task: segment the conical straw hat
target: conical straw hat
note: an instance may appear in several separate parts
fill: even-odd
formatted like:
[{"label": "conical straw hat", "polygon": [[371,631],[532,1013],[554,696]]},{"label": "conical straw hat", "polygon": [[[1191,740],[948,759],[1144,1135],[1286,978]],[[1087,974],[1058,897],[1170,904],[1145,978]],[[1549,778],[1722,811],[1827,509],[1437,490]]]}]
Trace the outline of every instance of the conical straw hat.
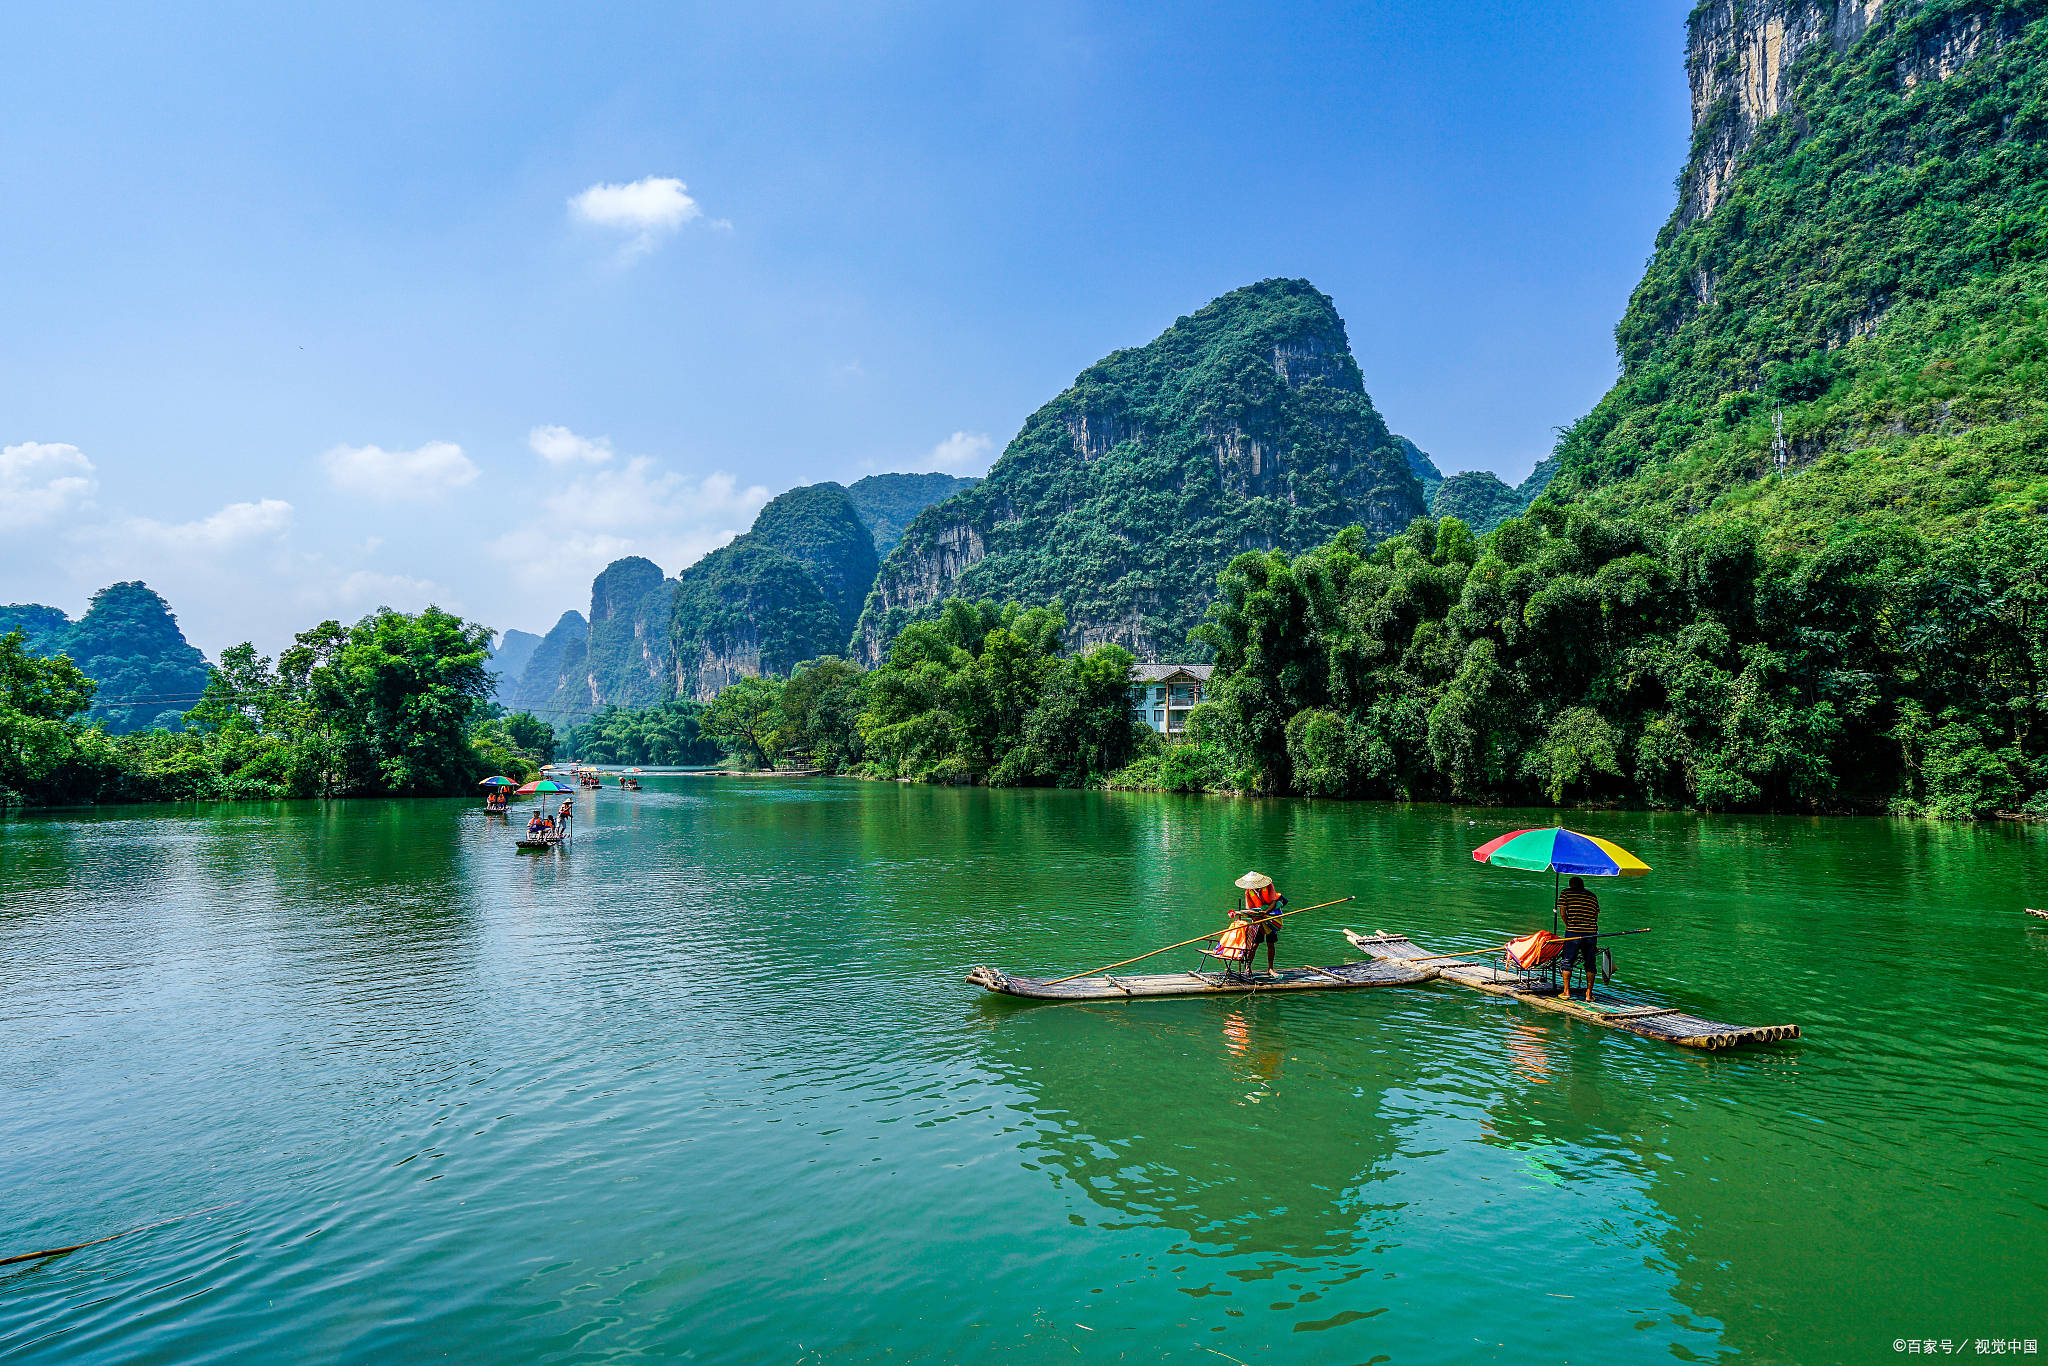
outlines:
[{"label": "conical straw hat", "polygon": [[1272,879],[1263,874],[1256,871],[1250,871],[1236,881],[1235,886],[1245,890],[1254,890],[1272,885]]}]

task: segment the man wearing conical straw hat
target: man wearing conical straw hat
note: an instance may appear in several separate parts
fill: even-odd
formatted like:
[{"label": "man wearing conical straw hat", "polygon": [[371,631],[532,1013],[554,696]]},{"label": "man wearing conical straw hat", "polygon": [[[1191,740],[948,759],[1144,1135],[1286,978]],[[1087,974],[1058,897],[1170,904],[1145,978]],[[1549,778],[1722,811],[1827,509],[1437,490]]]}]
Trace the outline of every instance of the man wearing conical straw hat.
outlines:
[{"label": "man wearing conical straw hat", "polygon": [[1286,903],[1285,897],[1279,894],[1270,877],[1256,871],[1249,871],[1234,884],[1243,891],[1242,905],[1232,912],[1232,918],[1243,922],[1248,933],[1245,952],[1245,965],[1248,970],[1261,942],[1267,947],[1268,973],[1273,973],[1281,926],[1277,916]]}]

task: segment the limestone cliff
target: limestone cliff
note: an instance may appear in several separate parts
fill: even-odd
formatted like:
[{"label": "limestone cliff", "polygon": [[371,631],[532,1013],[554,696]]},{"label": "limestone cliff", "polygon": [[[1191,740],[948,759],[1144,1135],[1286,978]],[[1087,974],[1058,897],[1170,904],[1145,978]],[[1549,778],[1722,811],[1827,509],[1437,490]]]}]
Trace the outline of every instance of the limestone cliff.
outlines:
[{"label": "limestone cliff", "polygon": [[548,703],[551,718],[574,720],[608,705],[647,706],[669,697],[674,669],[668,627],[674,585],[651,560],[632,555],[611,563],[593,580],[586,649],[581,657],[569,660]]},{"label": "limestone cliff", "polygon": [[[550,712],[560,683],[579,669],[588,650],[589,627],[581,613],[570,611],[564,613],[533,650],[517,682],[508,689],[500,689],[500,695],[509,709]],[[580,718],[580,712],[574,717],[547,716],[543,718],[559,724]]]},{"label": "limestone cliff", "polygon": [[2048,296],[2048,4],[2044,0],[1705,0],[1690,15],[1687,68],[1695,131],[1673,211],[1616,333],[1622,375],[1612,391],[1558,441],[1555,498],[1599,497],[1681,518],[1737,503],[1788,542],[1817,542],[1843,522],[1881,514],[1933,526],[1972,521],[1991,508],[2038,509],[2048,491],[2048,406],[2039,381]]},{"label": "limestone cliff", "polygon": [[1875,27],[1888,28],[1924,9],[1942,10],[1890,58],[1891,76],[1902,91],[1926,80],[1947,80],[1982,50],[2009,41],[2022,27],[2015,6],[1998,15],[1984,5],[1927,5],[1921,0],[1894,0],[1888,13],[1883,0],[1704,0],[1689,17],[1687,66],[1693,123],[1693,152],[1681,181],[1680,221],[1687,222],[1713,212],[1724,196],[1738,162],[1765,122],[1783,113],[1804,119],[1796,98],[1796,73],[1802,60],[1821,49],[1841,57]]},{"label": "limestone cliff", "polygon": [[1115,353],[1082,373],[1071,388],[1031,415],[982,483],[920,514],[885,561],[856,632],[855,657],[873,665],[902,627],[953,595],[1063,605],[1070,647],[1116,641],[1144,657],[1187,655],[1187,631],[1202,618],[1223,565],[1244,550],[1305,550],[1354,522],[1383,537],[1423,512],[1422,489],[1366,393],[1342,322],[1330,301],[1304,280],[1269,280],[1219,298],[1140,348]]}]

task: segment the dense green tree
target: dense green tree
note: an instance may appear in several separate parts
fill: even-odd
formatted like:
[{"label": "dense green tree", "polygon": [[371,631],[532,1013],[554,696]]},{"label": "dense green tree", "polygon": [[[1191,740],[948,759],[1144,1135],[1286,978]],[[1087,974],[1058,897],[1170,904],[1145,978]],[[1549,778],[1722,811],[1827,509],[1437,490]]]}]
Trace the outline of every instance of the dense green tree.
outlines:
[{"label": "dense green tree", "polygon": [[1668,539],[1637,520],[1543,503],[1480,543],[1455,521],[1423,522],[1371,550],[1352,532],[1297,560],[1248,553],[1230,566],[1204,632],[1220,658],[1209,723],[1245,790],[1510,801],[1614,800],[1715,809],[1896,810],[1970,816],[2048,802],[2048,632],[2048,527],[2033,517],[1993,518],[1977,531],[1938,543],[1896,520],[1848,532],[1812,554],[1769,547],[1742,518],[1703,517]]},{"label": "dense green tree", "polygon": [[45,659],[29,651],[26,633],[16,630],[0,636],[0,801],[17,800],[44,802],[90,798],[115,765],[110,744],[103,731],[85,726],[80,719],[93,700],[95,685],[68,657]]},{"label": "dense green tree", "polygon": [[767,678],[746,678],[722,689],[703,711],[700,724],[705,735],[726,745],[739,761],[751,768],[766,768],[776,758],[775,738],[780,720],[779,704],[783,686],[782,680]]},{"label": "dense green tree", "polygon": [[702,704],[685,699],[675,699],[651,707],[636,709],[610,705],[571,729],[561,743],[561,751],[585,763],[688,766],[716,763],[724,753],[721,744],[701,732]]},{"label": "dense green tree", "polygon": [[553,761],[557,746],[556,733],[551,725],[529,712],[513,712],[503,718],[504,729],[513,744],[523,753],[544,764]]},{"label": "dense green tree", "polygon": [[896,638],[886,664],[867,677],[859,729],[866,756],[864,770],[880,776],[944,782],[1086,785],[1106,778],[1129,761],[1138,744],[1130,714],[1130,655],[1118,646],[1097,647],[1078,657],[1059,655],[1064,619],[1057,605],[1039,608],[951,599],[933,620],[915,622]]},{"label": "dense green tree", "polygon": [[[1215,652],[1217,671],[1207,695],[1218,704],[1217,721],[1224,746],[1244,760],[1244,784],[1252,791],[1285,791],[1292,783],[1285,731],[1292,716],[1327,699],[1328,660],[1313,626],[1309,586],[1297,576],[1290,558],[1278,552],[1240,554],[1222,572],[1209,618],[1192,636]],[[1363,533],[1346,533],[1354,544]]]},{"label": "dense green tree", "polygon": [[774,743],[779,753],[802,756],[811,765],[836,772],[848,771],[861,763],[864,753],[859,728],[866,674],[855,665],[835,657],[827,657],[804,664],[792,674],[782,692]]}]

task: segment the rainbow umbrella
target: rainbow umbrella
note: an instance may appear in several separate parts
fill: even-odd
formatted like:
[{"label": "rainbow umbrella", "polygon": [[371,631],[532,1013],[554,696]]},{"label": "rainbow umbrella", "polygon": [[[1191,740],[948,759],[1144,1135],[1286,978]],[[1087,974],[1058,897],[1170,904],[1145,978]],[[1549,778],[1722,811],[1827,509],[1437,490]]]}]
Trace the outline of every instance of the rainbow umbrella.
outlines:
[{"label": "rainbow umbrella", "polygon": [[479,785],[486,787],[494,787],[513,786],[513,780],[501,775],[494,775],[481,781]]},{"label": "rainbow umbrella", "polygon": [[1608,841],[1558,827],[1514,831],[1473,850],[1473,860],[1491,866],[1521,870],[1553,872],[1553,909],[1556,905],[1557,882],[1563,874],[1598,876],[1643,876],[1652,869],[1623,848]]},{"label": "rainbow umbrella", "polygon": [[1520,830],[1502,836],[1473,851],[1473,860],[1492,866],[1531,871],[1597,876],[1642,876],[1652,869],[1623,848],[1610,842],[1559,827]]},{"label": "rainbow umbrella", "polygon": [[570,787],[545,779],[523,785],[516,790],[520,794],[549,793],[565,793],[573,791]]}]

